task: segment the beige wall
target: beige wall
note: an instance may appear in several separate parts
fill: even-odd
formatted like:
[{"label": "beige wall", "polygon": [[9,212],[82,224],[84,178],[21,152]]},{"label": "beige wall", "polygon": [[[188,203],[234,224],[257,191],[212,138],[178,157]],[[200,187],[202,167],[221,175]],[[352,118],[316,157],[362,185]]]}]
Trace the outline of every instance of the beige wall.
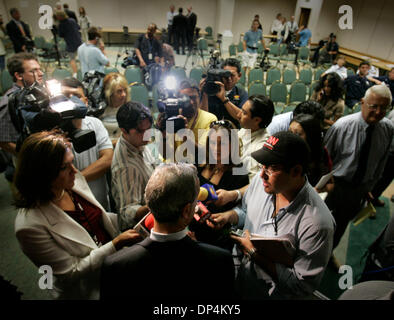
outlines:
[{"label": "beige wall", "polygon": [[234,42],[238,43],[240,34],[249,30],[255,14],[260,14],[260,21],[262,25],[264,34],[270,34],[271,25],[276,16],[277,13],[281,13],[287,18],[294,14],[297,0],[263,0],[265,1],[257,0],[236,0],[235,4],[233,22],[233,28]]},{"label": "beige wall", "polygon": [[194,11],[197,15],[197,26],[204,29],[209,25],[215,30],[216,26],[215,23],[217,0],[196,0],[188,1],[176,0],[172,1],[154,0],[147,0],[143,1],[139,0],[79,0],[79,4],[85,7],[87,14],[92,20],[94,25],[99,25],[103,27],[116,27],[121,28],[124,24],[130,28],[145,29],[150,22],[155,22],[159,28],[167,28],[166,14],[169,10],[169,5],[174,3],[177,12],[178,7],[183,7],[183,13],[186,14],[186,7],[192,5]]},{"label": "beige wall", "polygon": [[53,36],[49,30],[41,30],[38,25],[38,21],[40,16],[38,12],[39,5],[46,4],[52,6],[56,4],[57,0],[21,0],[17,1],[13,0],[2,0],[3,6],[6,12],[2,15],[6,23],[11,19],[9,14],[9,10],[14,7],[18,8],[21,14],[21,18],[24,22],[28,23],[33,34],[34,35],[42,35],[49,38]]},{"label": "beige wall", "polygon": [[[297,9],[308,4],[320,12],[314,27],[310,25],[314,43],[327,36],[331,32],[336,32],[338,42],[341,46],[381,58],[394,61],[394,20],[392,16],[394,9],[394,0],[312,0],[308,2],[304,0],[234,0],[234,7],[232,29],[235,44],[239,41],[240,34],[248,30],[255,14],[259,14],[265,35],[269,33],[272,22],[279,11],[287,18],[296,13]],[[157,23],[160,28],[166,27],[166,13],[171,2],[177,7],[181,6],[186,10],[187,5],[192,5],[198,17],[197,25],[203,29],[209,25],[213,27],[215,36],[223,17],[219,18],[221,10],[218,6],[219,0],[144,0],[62,0],[61,2],[67,2],[72,9],[76,10],[78,6],[84,6],[94,25],[105,27],[119,27],[126,25],[130,28],[145,29],[148,23],[153,21]],[[18,7],[22,15],[22,19],[30,25],[34,35],[40,34],[51,38],[51,33],[46,30],[40,30],[38,26],[38,5],[44,3],[54,6],[57,0],[0,0],[0,11],[6,24],[10,18],[8,12],[11,7]],[[338,23],[339,16],[338,9],[341,4],[349,4],[353,9],[353,30],[339,30]],[[323,1],[320,9],[312,4]],[[221,4],[227,1],[221,0]]]},{"label": "beige wall", "polygon": [[356,0],[349,0],[345,3],[353,8],[353,30],[340,30],[338,24],[339,17],[338,10],[340,5],[344,4],[344,0],[332,0],[328,1],[324,1],[321,11],[320,18],[315,31],[319,38],[327,37],[330,32],[337,33],[337,41],[340,46],[384,59],[394,61],[394,19],[391,18],[394,11],[394,2],[390,0],[366,0],[362,1]]}]

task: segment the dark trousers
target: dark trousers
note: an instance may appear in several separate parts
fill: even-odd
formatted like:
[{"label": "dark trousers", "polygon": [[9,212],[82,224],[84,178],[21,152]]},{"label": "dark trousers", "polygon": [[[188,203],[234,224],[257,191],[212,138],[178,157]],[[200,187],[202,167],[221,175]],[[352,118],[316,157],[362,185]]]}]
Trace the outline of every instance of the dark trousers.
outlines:
[{"label": "dark trousers", "polygon": [[372,194],[375,199],[378,199],[387,187],[390,185],[394,178],[394,152],[390,152],[389,156],[384,169],[382,176],[378,182],[376,184],[373,190],[372,189]]},{"label": "dark trousers", "polygon": [[185,30],[181,30],[183,31],[178,31],[176,32],[175,45],[175,49],[178,55],[179,54],[180,54],[179,48],[181,44],[182,48],[182,54],[185,54],[186,39],[186,35]]},{"label": "dark trousers", "polygon": [[173,46],[175,37],[175,35],[172,25],[168,25],[168,37],[167,42],[172,46]]},{"label": "dark trousers", "polygon": [[194,30],[188,30],[186,36],[187,40],[187,44],[189,52],[191,52],[193,48],[193,42]]},{"label": "dark trousers", "polygon": [[349,222],[351,220],[357,215],[361,208],[363,200],[364,200],[368,189],[365,185],[355,185],[338,178],[334,178],[335,185],[333,191],[329,193],[325,201],[326,204],[331,211],[336,223],[336,229],[334,235],[333,249],[337,246],[341,238],[344,233]]},{"label": "dark trousers", "polygon": [[[271,42],[275,43],[279,40],[277,38],[273,38],[272,37]],[[273,31],[272,34],[274,35],[278,35],[277,31]]]}]

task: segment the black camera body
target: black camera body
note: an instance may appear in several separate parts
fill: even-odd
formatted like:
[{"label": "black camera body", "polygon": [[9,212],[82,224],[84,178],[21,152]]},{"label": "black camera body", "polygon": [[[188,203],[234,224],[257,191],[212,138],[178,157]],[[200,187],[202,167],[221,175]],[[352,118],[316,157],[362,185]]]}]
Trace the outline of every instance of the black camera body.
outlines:
[{"label": "black camera body", "polygon": [[104,112],[107,106],[107,103],[105,98],[104,89],[104,80],[105,74],[97,71],[93,71],[86,72],[82,82],[85,89],[87,100],[88,98],[88,108],[87,115],[97,117],[101,116]]},{"label": "black camera body", "polygon": [[205,84],[202,90],[210,96],[213,96],[217,94],[220,90],[220,85],[219,85],[214,82],[223,82],[222,78],[227,78],[231,77],[231,71],[222,69],[214,69],[212,68],[207,71],[206,80]]},{"label": "black camera body", "polygon": [[167,130],[167,122],[173,122],[174,126],[174,132],[178,131],[185,128],[185,124],[183,119],[178,117],[180,108],[182,111],[182,115],[188,118],[189,117],[193,116],[195,111],[191,103],[190,98],[186,95],[180,95],[176,96],[175,93],[170,90],[162,89],[161,92],[159,90],[159,95],[160,97],[157,102],[157,106],[160,113],[164,115],[159,124],[159,131]]},{"label": "black camera body", "polygon": [[30,134],[46,130],[50,130],[57,127],[68,133],[73,145],[75,151],[79,153],[89,149],[97,143],[94,130],[83,130],[75,128],[71,120],[78,118],[84,118],[87,112],[87,108],[85,104],[75,96],[68,98],[63,95],[58,95],[51,97],[49,90],[44,86],[35,82],[32,86],[24,88],[13,93],[10,97],[8,106],[12,122],[20,135],[17,144],[18,151],[23,142]]},{"label": "black camera body", "polygon": [[220,52],[217,50],[211,50],[210,52],[211,56],[209,62],[207,74],[204,76],[206,79],[205,85],[203,86],[202,91],[206,93],[207,95],[212,96],[216,95],[220,90],[220,86],[214,82],[223,82],[223,78],[227,78],[231,77],[231,73],[229,70],[225,70],[220,68],[222,62],[220,59]]},{"label": "black camera body", "polygon": [[134,49],[132,52],[132,53],[127,55],[124,59],[121,65],[122,67],[126,69],[128,66],[133,65],[139,66],[140,64],[139,60],[135,51]]}]

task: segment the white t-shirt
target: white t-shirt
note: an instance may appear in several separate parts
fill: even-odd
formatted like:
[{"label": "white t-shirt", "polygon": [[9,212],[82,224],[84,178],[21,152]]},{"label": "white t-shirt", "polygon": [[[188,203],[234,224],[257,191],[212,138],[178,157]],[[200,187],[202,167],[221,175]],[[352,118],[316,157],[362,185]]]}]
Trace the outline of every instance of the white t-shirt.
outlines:
[{"label": "white t-shirt", "polygon": [[345,80],[347,77],[347,70],[344,66],[340,67],[336,64],[337,65],[333,65],[324,73],[326,74],[334,72],[338,74],[341,78],[343,80]]},{"label": "white t-shirt", "polygon": [[[79,153],[74,152],[74,164],[78,170],[82,171],[91,164],[99,159],[99,151],[106,149],[114,149],[108,135],[107,131],[99,119],[92,117],[86,116],[82,121],[82,130],[90,129],[94,131],[96,136],[96,145],[93,147],[83,152]],[[107,210],[109,209],[109,201],[108,194],[109,190],[107,184],[106,177],[105,175],[95,180],[87,182],[91,190],[98,202]]]}]

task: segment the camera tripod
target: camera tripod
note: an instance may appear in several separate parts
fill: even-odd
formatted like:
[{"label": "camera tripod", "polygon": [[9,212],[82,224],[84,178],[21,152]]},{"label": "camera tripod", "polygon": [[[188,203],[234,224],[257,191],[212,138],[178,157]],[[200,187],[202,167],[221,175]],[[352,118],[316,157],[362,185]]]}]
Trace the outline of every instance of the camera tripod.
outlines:
[{"label": "camera tripod", "polygon": [[[127,56],[129,54],[130,40],[130,36],[129,31],[127,26],[123,26],[123,39],[125,43],[126,41],[126,46],[124,52]],[[117,68],[118,59],[120,58],[122,54],[121,53],[121,47],[119,47],[115,64],[115,68]]]},{"label": "camera tripod", "polygon": [[56,25],[54,24],[51,30],[52,33],[54,38],[54,46],[56,54],[56,59],[58,63],[59,68],[61,67],[60,54],[58,46],[58,41],[57,36],[58,30]]},{"label": "camera tripod", "polygon": [[[272,67],[271,66],[268,59],[268,51],[265,51],[264,49],[264,54],[261,61],[259,65],[260,67],[263,71],[267,71],[267,70]],[[267,62],[265,61],[267,58]]]},{"label": "camera tripod", "polygon": [[188,62],[190,57],[191,57],[192,62],[191,63],[193,68],[194,65],[198,65],[199,59],[201,58],[203,66],[204,66],[205,69],[205,62],[203,56],[203,52],[202,50],[198,51],[197,46],[197,40],[196,42],[194,38],[193,42],[193,46],[192,51],[188,51],[188,52],[184,65],[184,67],[185,69]]}]

